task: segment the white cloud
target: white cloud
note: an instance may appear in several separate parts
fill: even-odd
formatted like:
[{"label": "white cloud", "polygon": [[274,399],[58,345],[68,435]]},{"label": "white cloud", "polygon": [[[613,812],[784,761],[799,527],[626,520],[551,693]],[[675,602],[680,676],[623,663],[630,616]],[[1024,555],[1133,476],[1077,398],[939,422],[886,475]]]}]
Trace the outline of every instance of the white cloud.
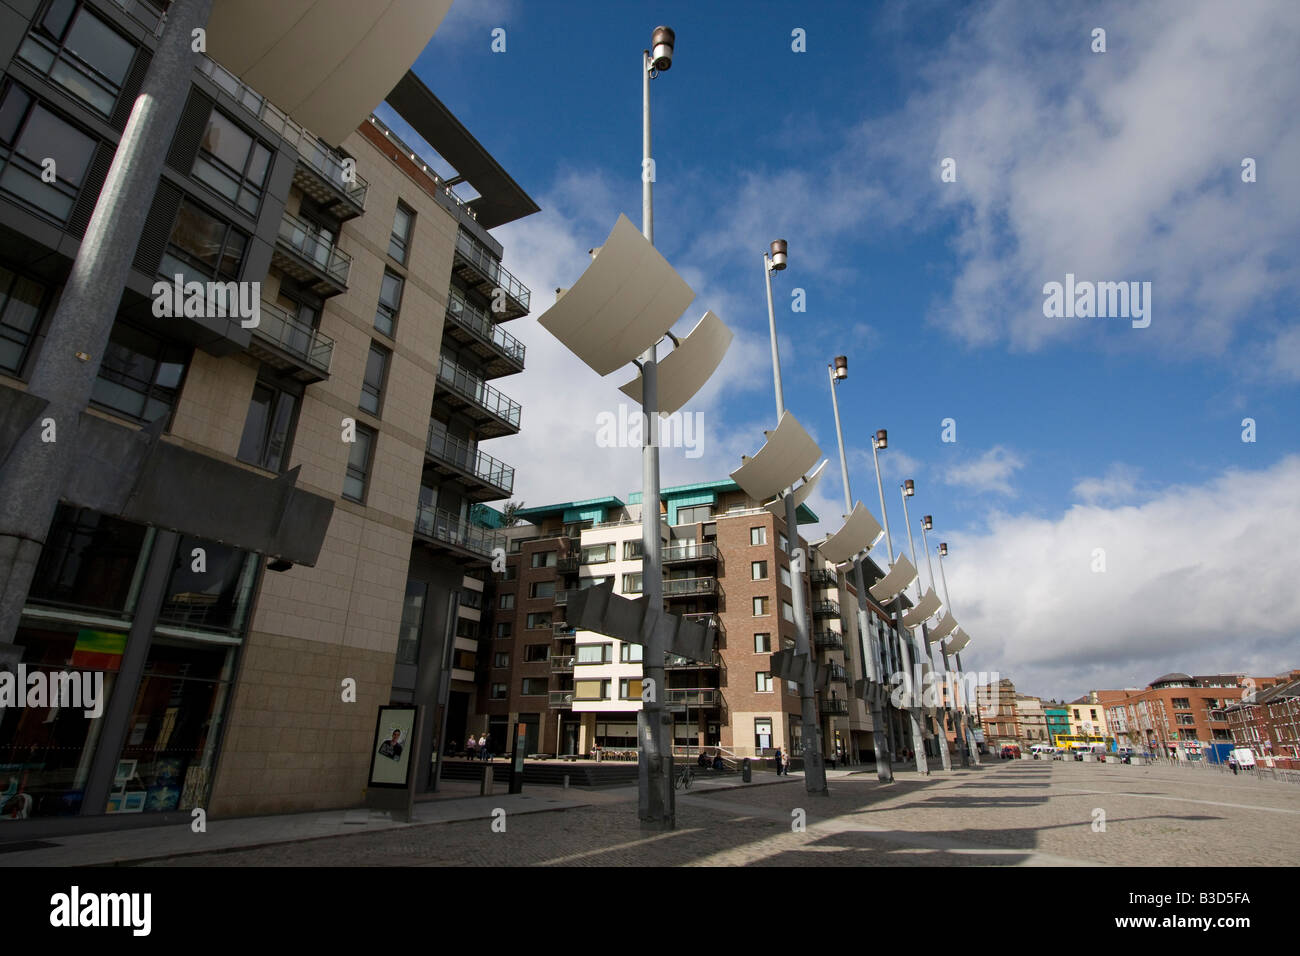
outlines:
[{"label": "white cloud", "polygon": [[990,449],[977,458],[944,467],[939,475],[946,484],[965,487],[978,491],[991,492],[1013,496],[1017,494],[1011,480],[1015,472],[1023,467],[1024,462],[1018,454],[999,445]]},{"label": "white cloud", "polygon": [[1120,463],[1112,464],[1103,476],[1082,478],[1073,486],[1072,493],[1077,499],[1087,504],[1114,503],[1132,503],[1144,493],[1139,487],[1140,469]]},{"label": "white cloud", "polygon": [[[1039,695],[1075,697],[1088,690],[1143,685],[1166,672],[1274,674],[1300,665],[1300,551],[1294,544],[1300,529],[1300,456],[1292,455],[1261,471],[1229,470],[1201,485],[1167,488],[1140,506],[1075,505],[1053,520],[1002,513],[989,516],[987,533],[948,535],[953,553],[944,563],[957,617],[974,639],[962,662],[970,669],[997,670],[1014,678],[1019,691]],[[1096,548],[1104,550],[1105,572],[1093,572]]]}]

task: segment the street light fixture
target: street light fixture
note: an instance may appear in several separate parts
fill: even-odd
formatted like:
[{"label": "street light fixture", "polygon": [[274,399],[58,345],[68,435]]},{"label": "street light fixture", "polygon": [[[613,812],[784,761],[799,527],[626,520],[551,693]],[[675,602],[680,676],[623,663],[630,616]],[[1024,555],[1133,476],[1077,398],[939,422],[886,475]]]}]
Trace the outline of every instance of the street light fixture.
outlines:
[{"label": "street light fixture", "polygon": [[[929,631],[925,621],[937,611],[939,603],[932,586],[922,595],[921,583],[918,575],[916,582],[917,602],[910,614],[904,619],[904,623],[919,624],[922,632],[921,648],[923,646],[932,672],[934,667],[933,651],[930,645]],[[935,738],[943,769],[951,770],[951,758],[947,745],[946,734],[943,724],[939,719],[937,709],[927,711],[927,719],[932,719],[936,725]],[[916,564],[916,552],[911,528],[907,502],[909,497],[915,496],[915,484],[913,479],[907,479],[901,487],[902,493],[902,500],[912,561]],[[911,637],[915,642],[915,631]]]},{"label": "street light fixture", "polygon": [[[946,584],[946,574],[944,570],[942,558],[947,556],[949,552],[947,542],[941,542],[938,546],[940,579],[944,592],[944,602],[951,617],[953,612]],[[979,752],[974,736],[970,701],[968,695],[964,695],[963,705],[966,711],[968,727],[972,738],[969,743],[972,759],[975,764],[979,765]],[[959,674],[964,674],[964,670],[960,656],[960,647],[953,651]],[[966,637],[959,646],[964,647],[970,638]],[[974,714],[979,714],[977,701],[974,708]]]},{"label": "street light fixture", "polygon": [[657,72],[667,71],[671,67],[675,41],[675,32],[667,26],[659,26],[653,31],[652,40],[651,68]]}]

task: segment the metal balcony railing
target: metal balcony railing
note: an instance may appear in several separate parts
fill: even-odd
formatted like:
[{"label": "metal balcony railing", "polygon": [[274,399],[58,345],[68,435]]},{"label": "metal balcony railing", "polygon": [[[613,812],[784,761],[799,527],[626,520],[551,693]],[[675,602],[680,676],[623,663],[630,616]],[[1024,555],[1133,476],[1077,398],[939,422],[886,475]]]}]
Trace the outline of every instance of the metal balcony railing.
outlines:
[{"label": "metal balcony railing", "polygon": [[712,623],[720,635],[724,631],[721,619],[717,614],[710,612],[703,613],[689,613],[680,615],[685,619],[707,626]]},{"label": "metal balcony railing", "polygon": [[328,376],[334,343],[330,337],[294,319],[287,311],[263,299],[260,305],[260,322],[252,329],[253,335],[276,346],[283,351],[296,356]]},{"label": "metal balcony railing", "polygon": [[444,356],[440,355],[438,378],[464,399],[474,404],[517,429],[520,421],[521,406],[490,386],[481,378],[472,374]]},{"label": "metal balcony railing", "polygon": [[713,594],[719,591],[718,583],[715,577],[708,576],[680,579],[667,579],[663,581],[663,596],[668,597],[679,597],[704,594]]},{"label": "metal balcony railing", "polygon": [[[219,64],[201,54],[197,69],[234,98],[239,105],[295,149],[305,165],[310,167],[345,195],[357,207],[364,209],[369,184],[359,175],[345,175],[342,157],[327,147],[317,138],[260,94]],[[114,0],[123,6],[122,0]]]},{"label": "metal balcony railing", "polygon": [[417,510],[415,525],[416,534],[473,552],[487,558],[491,558],[493,549],[499,547],[504,548],[506,543],[504,536],[497,531],[476,526],[460,519],[454,514],[421,504]]},{"label": "metal balcony railing", "polygon": [[812,602],[812,606],[811,611],[814,616],[820,616],[824,615],[839,616],[840,612],[840,607],[838,603],[834,601],[824,600]]},{"label": "metal balcony railing", "polygon": [[473,448],[464,440],[435,429],[435,423],[431,422],[427,436],[426,451],[431,457],[452,465],[509,494],[513,491],[514,468],[479,450]]},{"label": "metal balcony railing", "polygon": [[717,546],[712,543],[689,543],[687,544],[675,545],[661,549],[661,559],[664,564],[697,561],[717,561],[718,553]]},{"label": "metal balcony railing", "polygon": [[571,555],[563,555],[557,558],[556,565],[557,572],[563,574],[572,574],[578,572],[580,565],[580,559],[578,555],[573,554]]},{"label": "metal balcony railing", "polygon": [[711,707],[717,705],[719,692],[714,688],[668,688],[665,692],[666,702],[670,704],[683,704],[689,707]]},{"label": "metal balcony railing", "polygon": [[837,577],[835,574],[825,569],[815,569],[810,572],[810,583],[812,587],[834,587],[838,585]]},{"label": "metal balcony railing", "polygon": [[457,289],[453,288],[449,292],[447,315],[450,319],[485,343],[491,346],[508,359],[522,366],[525,360],[526,348],[519,340],[491,321],[487,314],[465,298]]},{"label": "metal balcony railing", "polygon": [[526,314],[530,307],[530,290],[502,266],[490,249],[465,231],[460,230],[457,239],[457,251],[496,286],[521,305]]},{"label": "metal balcony railing", "polygon": [[844,644],[842,635],[836,632],[830,631],[819,631],[814,633],[814,643],[817,648],[843,648]]},{"label": "metal balcony railing", "polygon": [[553,673],[572,673],[574,666],[575,656],[570,655],[565,656],[551,657],[551,669]]},{"label": "metal balcony railing", "polygon": [[715,650],[708,661],[700,661],[680,655],[670,653],[666,655],[665,666],[671,668],[716,668],[721,666],[721,656]]},{"label": "metal balcony railing", "polygon": [[554,604],[557,606],[567,606],[569,599],[569,590],[557,590],[554,594]]},{"label": "metal balcony railing", "polygon": [[469,205],[469,201],[462,198],[435,172],[427,167],[427,163],[423,160],[380,119],[371,113],[367,121],[378,130],[431,180],[434,187],[453,202],[455,206],[470,218],[477,221],[477,214]]},{"label": "metal balcony railing", "polygon": [[829,670],[829,680],[841,683],[847,683],[847,672],[845,668],[839,664],[831,663]]},{"label": "metal balcony railing", "polygon": [[573,704],[574,696],[574,691],[551,691],[549,694],[549,709],[571,709]]},{"label": "metal balcony railing", "polygon": [[828,715],[846,715],[848,712],[848,704],[847,700],[835,698],[823,699],[820,702],[820,713]]},{"label": "metal balcony railing", "polygon": [[347,285],[352,259],[332,242],[323,238],[317,228],[287,213],[281,221],[279,229],[279,240],[299,256],[343,286]]}]

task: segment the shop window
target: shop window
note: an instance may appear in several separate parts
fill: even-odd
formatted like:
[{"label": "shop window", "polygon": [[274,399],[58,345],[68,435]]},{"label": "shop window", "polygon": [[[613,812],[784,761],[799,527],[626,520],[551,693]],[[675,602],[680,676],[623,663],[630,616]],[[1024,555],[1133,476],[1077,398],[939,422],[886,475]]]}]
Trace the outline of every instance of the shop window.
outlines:
[{"label": "shop window", "polygon": [[[68,220],[79,193],[98,141],[47,109],[20,87],[11,83],[6,87],[0,100],[0,190],[62,224]],[[54,180],[50,183],[43,180],[46,158],[54,161]]]},{"label": "shop window", "polygon": [[186,535],[181,538],[159,618],[160,623],[180,625],[188,628],[233,632],[241,630],[251,598],[257,562],[246,552],[229,546]]},{"label": "shop window", "polygon": [[19,59],[105,117],[111,116],[135,54],[135,45],[84,5],[73,0],[51,0],[43,15],[34,21],[18,52]]},{"label": "shop window", "polygon": [[122,613],[130,613],[144,565],[147,528],[87,509],[60,504],[50,527],[27,598],[39,603]]}]

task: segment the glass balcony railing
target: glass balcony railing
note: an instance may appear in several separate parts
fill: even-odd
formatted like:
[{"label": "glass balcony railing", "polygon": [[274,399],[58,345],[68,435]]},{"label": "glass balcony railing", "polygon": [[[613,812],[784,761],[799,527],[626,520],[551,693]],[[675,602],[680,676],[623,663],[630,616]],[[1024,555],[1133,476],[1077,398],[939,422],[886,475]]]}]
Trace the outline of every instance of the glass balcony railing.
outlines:
[{"label": "glass balcony railing", "polygon": [[462,397],[517,429],[520,421],[521,406],[490,386],[481,378],[472,374],[444,356],[440,356],[438,378],[449,386]]},{"label": "glass balcony railing", "polygon": [[282,350],[296,356],[325,374],[329,373],[334,343],[332,339],[316,330],[299,322],[278,305],[262,300],[260,307],[260,322],[253,330],[253,335],[276,346]]},{"label": "glass balcony railing", "polygon": [[500,351],[505,357],[522,366],[525,358],[526,347],[517,339],[492,322],[484,311],[466,300],[460,292],[453,288],[449,295],[447,311],[448,317],[482,341]]},{"label": "glass balcony railing", "polygon": [[231,96],[241,107],[282,138],[297,151],[301,160],[346,195],[351,202],[363,210],[369,184],[355,172],[350,176],[345,174],[342,157],[321,143],[317,138],[260,94],[220,65],[205,56],[201,55],[198,70]]},{"label": "glass balcony railing", "polygon": [[551,659],[551,669],[553,673],[572,673],[574,667],[575,655],[565,655],[563,656],[553,656]]},{"label": "glass balcony railing", "polygon": [[438,428],[437,423],[431,422],[427,436],[426,451],[433,458],[450,464],[509,494],[512,492],[515,469],[479,450],[473,448],[464,440],[448,434]]},{"label": "glass balcony railing", "polygon": [[718,592],[718,583],[715,577],[696,577],[681,579],[668,579],[663,581],[663,596],[668,597],[677,597],[704,594],[712,594]]},{"label": "glass balcony railing", "polygon": [[279,239],[299,256],[345,287],[350,273],[351,257],[338,248],[331,240],[324,237],[316,227],[286,213],[281,221],[279,229]]},{"label": "glass balcony railing", "polygon": [[549,707],[552,709],[571,709],[573,704],[574,696],[574,691],[551,691],[549,694]]},{"label": "glass balcony railing", "polygon": [[473,525],[453,514],[422,504],[417,510],[415,529],[417,534],[490,558],[495,547],[505,548],[505,538],[499,532]]},{"label": "glass balcony railing", "polygon": [[530,309],[530,291],[526,286],[504,268],[491,250],[463,230],[457,233],[457,251],[481,273],[522,306],[526,313]]},{"label": "glass balcony railing", "polygon": [[665,692],[666,702],[670,704],[683,704],[689,707],[708,707],[715,706],[718,701],[718,690],[714,688],[668,688]]},{"label": "glass balcony railing", "polygon": [[662,549],[661,558],[663,563],[716,560],[718,555],[717,545],[711,543],[690,543],[674,545]]}]

